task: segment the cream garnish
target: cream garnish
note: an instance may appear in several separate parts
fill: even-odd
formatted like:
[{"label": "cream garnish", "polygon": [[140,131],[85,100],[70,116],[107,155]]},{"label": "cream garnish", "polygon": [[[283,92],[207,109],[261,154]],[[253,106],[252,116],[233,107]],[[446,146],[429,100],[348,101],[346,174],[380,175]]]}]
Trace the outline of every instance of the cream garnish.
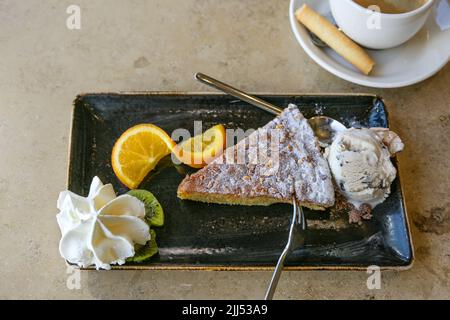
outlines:
[{"label": "cream garnish", "polygon": [[57,207],[60,211],[56,216],[62,235],[59,246],[60,253],[67,261],[82,267],[87,267],[93,265],[98,269],[110,269],[112,264],[124,264],[127,258],[135,255],[134,244],[144,245],[150,238],[149,227],[144,220],[145,214],[144,204],[138,199],[129,195],[122,195],[117,197],[111,184],[104,185],[98,177],[93,177],[88,197],[83,197],[69,191],[61,192],[58,199]]}]

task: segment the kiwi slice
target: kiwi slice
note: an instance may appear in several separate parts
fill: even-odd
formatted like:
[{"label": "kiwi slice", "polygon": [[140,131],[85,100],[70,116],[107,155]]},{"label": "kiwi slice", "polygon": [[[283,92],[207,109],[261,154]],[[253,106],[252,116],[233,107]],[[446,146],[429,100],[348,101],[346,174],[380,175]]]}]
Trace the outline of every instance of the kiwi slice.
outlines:
[{"label": "kiwi slice", "polygon": [[159,250],[156,241],[156,234],[154,230],[150,230],[150,233],[151,239],[144,245],[135,244],[135,254],[134,256],[127,259],[127,262],[134,262],[138,263],[143,262],[147,260],[156,254]]},{"label": "kiwi slice", "polygon": [[155,226],[159,227],[163,226],[164,222],[164,213],[161,205],[156,198],[152,193],[146,190],[129,190],[128,194],[137,198],[143,202],[145,206],[145,219],[147,223],[151,226]]}]

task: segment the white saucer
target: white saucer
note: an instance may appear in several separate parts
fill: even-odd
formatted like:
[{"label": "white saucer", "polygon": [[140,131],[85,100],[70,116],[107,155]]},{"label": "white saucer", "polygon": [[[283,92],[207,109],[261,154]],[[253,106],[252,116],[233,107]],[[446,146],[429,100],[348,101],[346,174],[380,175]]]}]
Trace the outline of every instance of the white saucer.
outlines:
[{"label": "white saucer", "polygon": [[[322,67],[333,74],[345,80],[365,86],[381,88],[396,88],[415,84],[432,76],[445,66],[450,59],[450,29],[442,30],[435,20],[438,13],[440,17],[445,16],[450,19],[448,3],[442,3],[434,8],[425,26],[414,38],[403,45],[392,49],[380,50],[368,50],[369,54],[374,58],[377,64],[370,76],[363,75],[330,48],[319,48],[312,43],[310,36],[304,27],[297,22],[294,12],[305,3],[318,12],[324,15],[331,14],[328,0],[291,0],[289,12],[291,27],[298,41],[307,54]],[[445,2],[448,0],[440,0]]]}]

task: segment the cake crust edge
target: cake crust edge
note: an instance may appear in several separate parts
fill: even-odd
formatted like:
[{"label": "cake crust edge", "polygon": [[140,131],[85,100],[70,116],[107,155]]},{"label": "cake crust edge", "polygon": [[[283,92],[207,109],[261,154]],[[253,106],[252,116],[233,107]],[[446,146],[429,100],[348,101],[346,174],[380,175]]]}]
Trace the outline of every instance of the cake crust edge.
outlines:
[{"label": "cake crust edge", "polygon": [[[255,197],[242,197],[230,194],[221,194],[209,193],[195,192],[191,191],[187,192],[181,188],[179,188],[177,194],[178,198],[184,200],[188,200],[205,203],[214,204],[232,205],[255,206],[269,206],[274,204],[278,204],[282,203],[287,204],[292,204],[293,199],[283,199],[272,197],[265,197],[261,196]],[[305,207],[309,208],[313,210],[317,210],[322,211],[326,209],[325,207],[319,206],[315,204],[304,202],[298,202],[299,205]]]}]

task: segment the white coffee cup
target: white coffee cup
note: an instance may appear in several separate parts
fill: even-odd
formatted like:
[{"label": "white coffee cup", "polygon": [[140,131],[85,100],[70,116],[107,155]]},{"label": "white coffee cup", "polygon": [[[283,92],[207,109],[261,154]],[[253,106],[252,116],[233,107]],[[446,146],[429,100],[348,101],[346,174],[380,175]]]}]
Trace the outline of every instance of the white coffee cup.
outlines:
[{"label": "white coffee cup", "polygon": [[329,0],[332,14],[338,25],[344,33],[362,46],[373,49],[385,49],[398,46],[409,40],[417,34],[424,25],[430,13],[435,0],[428,0],[420,7],[414,10],[405,13],[389,14],[379,12],[375,12],[362,6],[351,0]]}]

